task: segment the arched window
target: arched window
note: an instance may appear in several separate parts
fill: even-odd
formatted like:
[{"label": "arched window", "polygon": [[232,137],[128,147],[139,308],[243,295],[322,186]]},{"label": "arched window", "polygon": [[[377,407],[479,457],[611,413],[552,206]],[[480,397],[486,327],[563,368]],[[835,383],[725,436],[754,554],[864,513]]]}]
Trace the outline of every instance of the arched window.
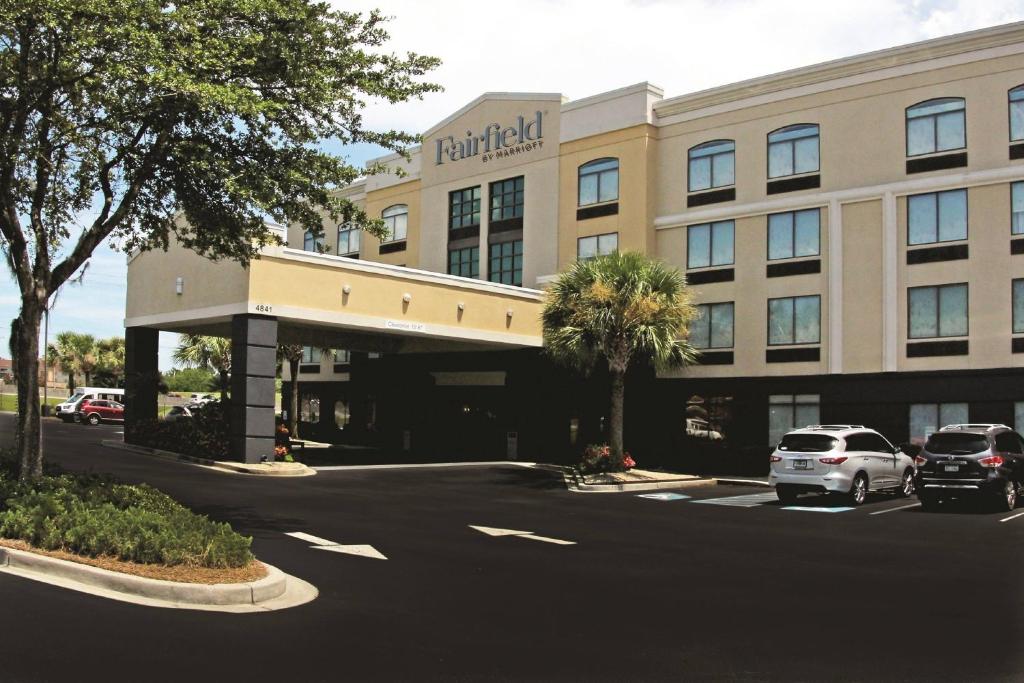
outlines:
[{"label": "arched window", "polygon": [[338,227],[337,251],[338,255],[358,255],[360,248],[360,237],[361,231],[356,225],[351,222],[346,222]]},{"label": "arched window", "polygon": [[688,190],[692,192],[733,185],[735,181],[735,143],[731,140],[713,140],[695,146],[689,149]]},{"label": "arched window", "polygon": [[305,251],[321,253],[324,251],[325,245],[325,239],[321,236],[317,236],[315,232],[311,230],[307,230],[304,234],[303,248]]},{"label": "arched window", "polygon": [[819,126],[815,124],[795,124],[771,132],[768,136],[768,177],[775,178],[819,171]]},{"label": "arched window", "polygon": [[965,148],[966,144],[965,137],[965,100],[961,98],[938,98],[918,103],[906,109],[906,125],[907,157]]},{"label": "arched window", "polygon": [[1017,141],[1024,140],[1024,85],[1020,85],[1010,90],[1008,94],[1010,139],[1012,141]]},{"label": "arched window", "polygon": [[407,236],[408,208],[407,205],[399,204],[386,208],[382,213],[382,218],[387,229],[387,235],[383,241],[386,242],[405,240]]},{"label": "arched window", "polygon": [[578,206],[584,206],[618,200],[619,163],[617,158],[603,158],[591,161],[579,167],[578,186]]}]

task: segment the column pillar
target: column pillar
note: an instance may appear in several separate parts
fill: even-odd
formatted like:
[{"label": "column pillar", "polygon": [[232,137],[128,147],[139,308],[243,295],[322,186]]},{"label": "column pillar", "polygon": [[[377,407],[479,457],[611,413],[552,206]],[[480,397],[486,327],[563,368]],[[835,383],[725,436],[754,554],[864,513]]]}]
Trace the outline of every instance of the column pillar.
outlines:
[{"label": "column pillar", "polygon": [[277,321],[275,317],[245,314],[232,316],[231,422],[231,452],[233,457],[248,463],[257,463],[264,459],[271,463],[274,457],[276,351],[277,343]]},{"label": "column pillar", "polygon": [[125,441],[131,443],[135,426],[142,422],[157,419],[157,401],[159,377],[158,366],[158,330],[144,327],[127,327],[125,333]]}]

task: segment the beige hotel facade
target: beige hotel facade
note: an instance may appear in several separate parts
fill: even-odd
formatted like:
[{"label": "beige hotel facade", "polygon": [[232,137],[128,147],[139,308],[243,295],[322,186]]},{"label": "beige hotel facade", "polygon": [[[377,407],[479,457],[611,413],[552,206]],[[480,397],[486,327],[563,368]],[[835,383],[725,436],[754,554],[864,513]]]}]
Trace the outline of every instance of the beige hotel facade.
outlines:
[{"label": "beige hotel facade", "polygon": [[[967,420],[1024,424],[1024,24],[1012,24],[875,52],[670,98],[648,82],[572,101],[557,93],[485,93],[427,130],[408,160],[394,155],[375,160],[402,173],[374,173],[342,192],[390,228],[383,242],[351,226],[325,223],[322,236],[279,228],[283,245],[270,247],[249,267],[209,262],[181,249],[140,254],[130,261],[127,314],[130,365],[138,379],[155,367],[157,329],[231,335],[236,345],[233,380],[238,456],[253,460],[266,453],[273,424],[272,347],[279,342],[308,346],[297,381],[306,436],[327,441],[381,446],[384,454],[405,451],[423,456],[573,460],[585,444],[602,440],[607,391],[601,374],[582,380],[550,364],[543,356],[539,315],[545,285],[576,260],[617,249],[640,251],[684,271],[703,313],[689,335],[704,351],[701,364],[665,375],[638,367],[627,387],[627,448],[643,461],[738,469],[763,467],[765,451],[786,429],[818,421],[870,424],[897,442],[920,438],[943,423]],[[146,417],[153,389],[136,378],[136,417]]]}]

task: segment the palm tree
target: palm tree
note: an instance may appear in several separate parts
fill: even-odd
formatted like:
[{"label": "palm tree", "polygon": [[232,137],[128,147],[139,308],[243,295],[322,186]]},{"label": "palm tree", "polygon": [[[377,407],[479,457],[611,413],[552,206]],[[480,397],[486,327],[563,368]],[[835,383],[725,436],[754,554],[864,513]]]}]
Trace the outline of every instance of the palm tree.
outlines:
[{"label": "palm tree", "polygon": [[699,353],[686,339],[687,324],[697,316],[684,276],[677,270],[634,252],[612,254],[575,263],[554,282],[547,292],[542,318],[544,341],[547,353],[558,361],[587,373],[600,361],[606,362],[611,381],[611,396],[609,421],[611,466],[615,469],[623,469],[623,410],[626,372],[633,363],[648,362],[660,369],[680,367],[695,361]]},{"label": "palm tree", "polygon": [[298,378],[299,364],[303,355],[303,346],[294,344],[278,345],[277,353],[279,361],[288,363],[291,381],[291,387],[288,414],[288,428],[292,439],[299,439],[298,428],[299,397],[298,386]]},{"label": "palm tree", "polygon": [[96,366],[97,354],[97,342],[92,335],[66,331],[58,334],[54,343],[50,345],[47,351],[47,358],[54,360],[69,377],[69,389],[75,389],[75,375],[82,374],[85,379],[85,386],[89,386],[92,374]]},{"label": "palm tree", "polygon": [[197,334],[183,334],[173,356],[174,361],[183,365],[211,369],[219,374],[219,384],[222,403],[226,402],[229,383],[229,374],[231,370],[231,340],[227,338],[196,335]]},{"label": "palm tree", "polygon": [[125,338],[117,336],[101,340],[96,343],[99,371],[106,378],[110,380],[113,386],[118,386],[125,373]]}]

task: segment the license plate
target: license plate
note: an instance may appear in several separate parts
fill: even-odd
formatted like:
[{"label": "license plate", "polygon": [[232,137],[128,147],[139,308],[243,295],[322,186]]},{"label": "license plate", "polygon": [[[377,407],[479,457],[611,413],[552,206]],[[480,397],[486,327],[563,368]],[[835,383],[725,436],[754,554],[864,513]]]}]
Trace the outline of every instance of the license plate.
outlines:
[{"label": "license plate", "polygon": [[810,469],[810,461],[806,459],[800,459],[798,460],[793,460],[793,469]]},{"label": "license plate", "polygon": [[957,465],[945,465],[944,467],[944,471],[947,472],[958,472],[959,470],[959,466]]}]

